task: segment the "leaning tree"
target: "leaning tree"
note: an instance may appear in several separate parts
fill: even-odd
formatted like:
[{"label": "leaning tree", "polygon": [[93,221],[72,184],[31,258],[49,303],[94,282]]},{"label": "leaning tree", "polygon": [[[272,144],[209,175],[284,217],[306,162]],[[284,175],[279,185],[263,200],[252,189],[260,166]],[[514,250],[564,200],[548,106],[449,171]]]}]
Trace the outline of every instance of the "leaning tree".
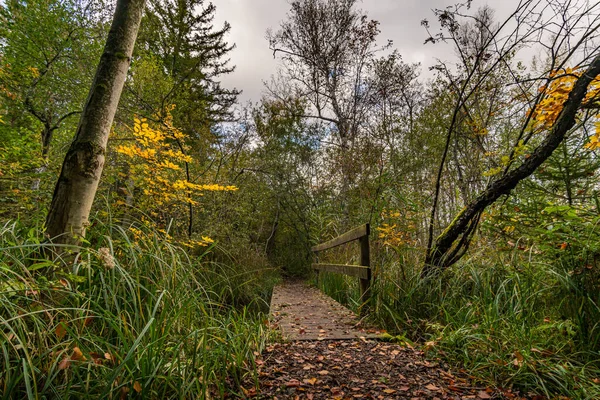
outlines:
[{"label": "leaning tree", "polygon": [[[453,43],[459,55],[460,63],[451,74],[451,67],[441,64],[438,68],[447,78],[454,100],[450,123],[446,132],[446,144],[439,164],[429,225],[429,237],[425,261],[424,276],[434,273],[455,264],[467,251],[484,210],[501,197],[507,195],[522,181],[534,173],[572,132],[597,120],[597,111],[600,99],[600,84],[597,78],[600,73],[600,49],[598,45],[600,25],[600,4],[583,1],[569,2],[568,6],[559,1],[538,2],[526,0],[520,2],[516,9],[501,23],[494,25],[482,20],[481,14],[469,15],[463,13],[464,7],[436,11],[443,32],[430,37],[429,42],[448,41]],[[510,139],[512,144],[502,152],[496,140],[496,151],[500,154],[494,164],[486,173],[489,181],[482,190],[464,203],[463,207],[447,226],[436,235],[436,224],[444,176],[453,141],[459,131],[461,118],[473,112],[473,99],[486,87],[497,86],[497,70],[504,70],[504,85],[509,88],[513,96],[503,109],[505,119],[514,125]],[[521,63],[511,63],[520,52],[527,49],[541,50],[547,55],[541,72],[524,74]],[[481,35],[474,40],[465,37],[464,23],[469,20],[478,26]],[[498,132],[485,132],[496,137]]]},{"label": "leaning tree", "polygon": [[104,166],[106,148],[110,131],[125,81],[143,12],[145,0],[118,0],[113,20],[101,58],[73,141],[65,157],[55,189],[46,222],[47,236],[56,243],[77,244],[84,237],[90,212]]}]

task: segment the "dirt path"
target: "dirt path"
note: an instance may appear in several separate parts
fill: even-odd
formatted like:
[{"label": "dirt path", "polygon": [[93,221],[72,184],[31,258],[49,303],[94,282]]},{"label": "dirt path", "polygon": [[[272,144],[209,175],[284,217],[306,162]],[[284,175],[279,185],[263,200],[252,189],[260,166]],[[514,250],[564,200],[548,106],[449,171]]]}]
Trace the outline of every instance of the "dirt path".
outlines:
[{"label": "dirt path", "polygon": [[423,352],[408,345],[399,345],[375,340],[379,332],[362,328],[355,314],[318,290],[302,282],[287,282],[275,288],[271,304],[274,324],[281,329],[285,342],[270,345],[257,360],[260,389],[253,388],[244,391],[247,397],[266,399],[454,399],[481,399],[504,398],[501,394],[485,388],[473,386],[469,377],[464,373],[454,373],[440,360],[426,360]]}]

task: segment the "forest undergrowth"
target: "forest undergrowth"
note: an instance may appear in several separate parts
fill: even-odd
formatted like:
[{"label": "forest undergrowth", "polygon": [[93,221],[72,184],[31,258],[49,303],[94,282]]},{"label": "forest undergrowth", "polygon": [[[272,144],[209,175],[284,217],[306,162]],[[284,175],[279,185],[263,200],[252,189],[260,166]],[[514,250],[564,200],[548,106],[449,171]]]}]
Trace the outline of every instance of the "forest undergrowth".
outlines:
[{"label": "forest undergrowth", "polygon": [[[597,272],[592,267],[578,268],[570,257],[564,257],[553,263],[543,262],[516,247],[512,252],[479,251],[437,276],[422,278],[415,249],[390,249],[380,257],[376,268],[370,307],[372,321],[388,330],[388,339],[413,346],[421,346],[429,357],[440,357],[462,368],[485,386],[514,390],[528,396],[541,395],[551,398],[593,399],[600,397],[600,315]],[[321,281],[321,288],[338,300],[356,309],[359,305],[359,287],[353,279],[327,274]]]},{"label": "forest undergrowth", "polygon": [[[216,252],[220,250],[207,248],[196,255],[141,222],[126,228],[114,221],[106,226],[95,220],[86,243],[80,247],[67,249],[43,243],[41,232],[26,229],[17,222],[7,223],[0,227],[0,329],[1,398],[222,398],[227,393],[235,393],[243,379],[252,379],[254,357],[262,348],[271,335],[264,312],[268,309],[269,284],[275,277],[271,270],[260,266],[252,267],[212,260],[207,249]],[[55,278],[46,278],[53,269]]]}]

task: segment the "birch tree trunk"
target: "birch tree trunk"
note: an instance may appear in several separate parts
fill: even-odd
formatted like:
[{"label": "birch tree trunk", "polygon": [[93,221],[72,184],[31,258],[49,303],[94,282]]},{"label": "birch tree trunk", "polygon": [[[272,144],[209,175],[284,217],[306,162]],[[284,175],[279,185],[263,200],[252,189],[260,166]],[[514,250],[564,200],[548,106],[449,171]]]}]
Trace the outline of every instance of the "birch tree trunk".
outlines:
[{"label": "birch tree trunk", "polygon": [[110,131],[126,77],[144,8],[145,0],[118,0],[112,23],[102,55],[73,141],[66,155],[58,181],[56,185],[46,222],[47,235],[54,243],[77,244],[84,237],[90,212],[105,162],[105,152]]}]

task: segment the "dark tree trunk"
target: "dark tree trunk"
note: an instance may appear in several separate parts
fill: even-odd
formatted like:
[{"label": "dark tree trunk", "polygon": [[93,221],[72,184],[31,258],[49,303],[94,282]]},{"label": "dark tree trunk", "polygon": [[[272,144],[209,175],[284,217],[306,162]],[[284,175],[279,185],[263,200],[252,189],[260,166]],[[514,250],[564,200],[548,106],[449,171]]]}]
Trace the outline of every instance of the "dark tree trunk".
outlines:
[{"label": "dark tree trunk", "polygon": [[463,209],[435,241],[426,256],[423,272],[424,277],[452,265],[460,259],[467,251],[473,234],[477,227],[481,213],[501,196],[509,194],[517,185],[521,181],[529,176],[546,160],[563,141],[569,131],[576,124],[576,116],[586,95],[588,87],[592,80],[600,74],[600,55],[595,57],[593,61],[588,68],[576,82],[567,99],[560,114],[550,132],[544,140],[520,166],[508,172],[503,176],[490,184],[487,189]]},{"label": "dark tree trunk", "polygon": [[44,128],[41,135],[42,143],[42,163],[39,167],[35,169],[35,173],[39,175],[39,176],[35,178],[31,186],[32,191],[36,191],[40,189],[41,180],[41,174],[45,173],[48,167],[48,161],[50,146],[52,139],[54,131],[57,127],[51,127],[49,124],[45,123]]}]

